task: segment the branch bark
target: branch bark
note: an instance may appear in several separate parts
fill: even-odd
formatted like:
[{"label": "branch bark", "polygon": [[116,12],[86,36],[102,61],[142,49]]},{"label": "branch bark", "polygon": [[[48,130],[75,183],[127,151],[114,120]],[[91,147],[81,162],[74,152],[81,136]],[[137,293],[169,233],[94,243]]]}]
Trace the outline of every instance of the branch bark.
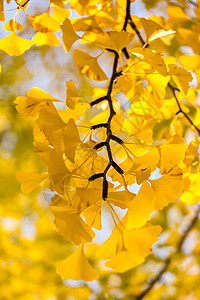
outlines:
[{"label": "branch bark", "polygon": [[[109,108],[110,110],[110,114],[107,123],[103,123],[94,125],[90,128],[93,130],[100,128],[106,128],[106,132],[107,136],[106,141],[101,142],[94,147],[96,150],[104,146],[106,147],[109,162],[103,173],[95,174],[90,177],[88,181],[92,181],[98,178],[103,177],[103,183],[102,196],[103,200],[106,200],[108,192],[108,182],[106,178],[106,175],[109,170],[111,166],[121,175],[124,173],[120,166],[114,161],[110,145],[110,141],[112,140],[122,145],[123,141],[112,133],[111,124],[112,120],[116,113],[113,106],[112,97],[112,92],[114,84],[117,78],[123,73],[117,72],[117,68],[119,59],[119,54],[115,51],[111,49],[106,49],[110,52],[114,54],[114,59],[112,73],[108,88],[108,91],[106,95],[95,100],[90,103],[91,108],[92,107],[104,101],[108,101]],[[126,10],[126,14],[124,24],[122,30],[126,31],[126,29],[131,17],[130,14],[130,9],[131,1],[127,0]],[[126,48],[125,47],[122,51],[127,59],[130,57]]]}]

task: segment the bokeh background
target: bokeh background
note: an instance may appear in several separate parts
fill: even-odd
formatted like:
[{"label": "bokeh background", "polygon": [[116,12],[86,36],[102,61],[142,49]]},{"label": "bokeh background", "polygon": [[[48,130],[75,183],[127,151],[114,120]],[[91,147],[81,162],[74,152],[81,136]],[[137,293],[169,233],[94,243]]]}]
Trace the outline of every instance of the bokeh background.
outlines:
[{"label": "bokeh background", "polygon": [[[2,67],[0,78],[0,288],[0,300],[33,300],[37,299],[52,300],[64,300],[87,299],[91,300],[102,299],[132,299],[153,276],[160,271],[169,254],[174,250],[177,243],[195,213],[196,206],[189,206],[178,200],[176,204],[170,205],[162,211],[154,214],[152,223],[161,225],[163,229],[159,242],[154,246],[152,254],[147,258],[144,264],[123,274],[114,274],[95,258],[95,245],[89,245],[85,251],[90,261],[100,274],[100,279],[91,283],[70,280],[62,281],[55,271],[56,264],[67,256],[76,248],[56,232],[52,222],[53,218],[48,205],[50,196],[48,190],[37,188],[29,195],[23,194],[20,189],[20,185],[16,178],[17,171],[22,170],[26,172],[37,173],[45,171],[45,167],[33,149],[33,127],[32,120],[23,118],[15,109],[13,102],[17,95],[24,95],[31,87],[38,87],[65,103],[66,91],[65,81],[72,79],[75,83],[82,97],[91,97],[93,87],[103,87],[103,85],[92,82],[80,74],[73,60],[73,49],[67,54],[61,46],[55,48],[47,46],[33,47],[23,55],[18,57],[11,57],[0,51],[0,63]],[[195,227],[188,235],[182,246],[174,256],[167,269],[155,286],[145,299],[176,299],[191,300],[200,299],[200,254],[200,224],[197,222]],[[153,14],[173,19],[168,15],[167,10],[170,1],[143,1],[137,0],[132,6],[132,13],[141,17],[147,17]],[[32,16],[45,12],[49,5],[49,1],[31,0],[27,12]],[[176,53],[178,57],[184,54],[193,54],[193,49],[188,45],[181,45],[177,41],[165,50],[170,54]],[[171,5],[182,7],[191,18],[195,17],[195,10],[196,6],[189,1],[172,1]],[[20,22],[24,24],[23,38],[31,38],[34,33],[33,28],[29,26],[27,17],[20,11]],[[113,225],[107,217],[108,212],[104,211],[103,224],[104,231],[109,232]],[[110,71],[110,56],[106,61],[102,62],[103,66],[108,75]],[[96,243],[101,243],[109,234],[97,234]],[[5,10],[16,8],[16,3],[12,0],[9,5],[5,4]],[[6,22],[13,17],[16,11],[8,11],[6,15]],[[0,24],[0,39],[7,34],[2,28],[5,23]],[[197,79],[194,73],[193,87],[198,84]],[[176,30],[176,25],[171,20],[171,27]],[[136,190],[140,187],[135,185],[132,189]],[[77,17],[76,13],[72,13],[71,17]],[[91,48],[92,55],[95,50]],[[84,44],[78,47],[84,48]]]}]

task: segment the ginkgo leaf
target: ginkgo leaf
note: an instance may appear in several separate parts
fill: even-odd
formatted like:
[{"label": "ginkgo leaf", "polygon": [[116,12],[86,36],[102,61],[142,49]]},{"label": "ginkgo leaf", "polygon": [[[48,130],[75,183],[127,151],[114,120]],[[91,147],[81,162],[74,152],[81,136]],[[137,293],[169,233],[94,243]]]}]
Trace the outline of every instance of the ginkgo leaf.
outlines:
[{"label": "ginkgo leaf", "polygon": [[48,167],[48,171],[52,186],[52,189],[57,191],[60,195],[64,194],[64,186],[66,181],[69,177],[71,174],[71,173],[67,168],[64,162],[62,155],[59,153],[54,149],[50,152],[49,156],[49,160],[47,164]]},{"label": "ginkgo leaf", "polygon": [[89,207],[85,210],[84,211],[84,215],[85,221],[88,225],[89,227],[94,228],[98,230],[100,230],[102,229],[101,218],[101,204],[97,204]]},{"label": "ginkgo leaf", "polygon": [[19,31],[23,30],[23,26],[13,19],[12,19],[6,23],[3,27],[3,29],[4,29],[8,31],[13,31],[17,30]]},{"label": "ginkgo leaf", "polygon": [[38,88],[31,88],[30,91],[29,91],[26,93],[26,97],[39,100],[42,101],[54,101],[58,102],[61,100],[58,100],[52,96],[42,90]]},{"label": "ginkgo leaf", "polygon": [[181,195],[183,188],[183,181],[181,176],[175,176],[165,175],[160,178],[154,180],[150,180],[151,186],[153,190],[154,190],[156,194],[155,203],[155,209],[158,210],[162,209],[170,203],[175,202],[176,199]]},{"label": "ginkgo leaf", "polygon": [[166,30],[162,28],[159,24],[152,20],[148,19],[141,18],[140,20],[147,36],[147,43],[152,41],[156,39],[171,35],[175,34],[176,32],[172,30]]},{"label": "ginkgo leaf", "polygon": [[144,257],[137,255],[125,250],[123,250],[119,252],[113,257],[105,263],[105,267],[106,266],[113,269],[115,272],[122,273],[127,271],[143,263],[145,259],[144,258]]},{"label": "ginkgo leaf", "polygon": [[105,32],[101,34],[99,34],[96,41],[98,45],[102,47],[107,49],[111,49],[119,53],[120,51],[132,41],[135,35],[134,33],[129,33],[125,31],[121,31],[119,32],[115,31],[111,31],[109,32]]},{"label": "ginkgo leaf", "polygon": [[150,168],[151,168],[151,171],[153,171],[155,170],[158,163],[160,159],[160,155],[158,149],[155,147],[153,147],[143,155],[139,156],[136,156],[135,154],[134,160],[135,166],[133,166],[133,169],[140,170],[144,170]]},{"label": "ginkgo leaf", "polygon": [[151,169],[149,168],[145,169],[137,170],[135,172],[136,177],[136,181],[138,185],[139,185],[149,178],[151,175]]},{"label": "ginkgo leaf", "polygon": [[108,13],[104,11],[100,11],[95,15],[95,19],[99,27],[100,26],[102,28],[111,28],[116,25],[116,21],[113,16],[112,16]]},{"label": "ginkgo leaf", "polygon": [[65,153],[67,157],[70,161],[74,162],[74,157],[77,145],[81,142],[76,124],[74,121],[75,120],[71,118],[68,123],[65,129],[64,130],[63,134],[65,149]]},{"label": "ginkgo leaf", "polygon": [[41,46],[46,45],[55,46],[55,47],[60,45],[61,43],[57,36],[56,36],[54,32],[47,32],[45,33],[41,32],[37,32],[33,38],[33,42],[34,42],[36,46]]},{"label": "ginkgo leaf", "polygon": [[47,104],[49,105],[44,105],[40,112],[38,120],[38,125],[46,137],[50,145],[54,147],[58,152],[62,153],[64,149],[64,140],[63,133],[67,125],[60,117],[54,105],[51,102]]},{"label": "ginkgo leaf", "polygon": [[140,59],[148,63],[151,67],[152,68],[160,73],[161,75],[166,76],[168,75],[166,65],[163,58],[164,58],[164,55],[162,53],[146,48],[132,48],[128,50],[130,51],[130,52]]},{"label": "ginkgo leaf", "polygon": [[86,112],[89,107],[89,103],[77,103],[74,110],[68,108],[63,111],[64,110],[58,110],[59,115],[64,122],[67,123],[68,123],[69,119],[72,118],[76,121],[79,120],[80,120],[81,116]]},{"label": "ginkgo leaf", "polygon": [[131,252],[143,257],[145,257],[150,254],[152,249],[152,245],[156,243],[158,240],[158,236],[162,230],[161,226],[157,225],[152,225],[148,224],[142,228],[138,229],[128,230],[124,230],[123,237],[124,235],[124,244],[126,249]]},{"label": "ginkgo leaf", "polygon": [[91,242],[94,235],[93,231],[90,229],[88,225],[84,222],[80,216],[80,212],[73,210],[69,207],[68,206],[64,207],[55,206],[51,205],[51,209],[55,218],[55,224],[59,233],[63,235],[69,240],[73,242],[74,244],[78,245],[86,243]]},{"label": "ginkgo leaf", "polygon": [[63,35],[63,43],[64,49],[67,53],[70,50],[75,41],[82,38],[80,36],[76,34],[70,21],[67,17],[61,26],[61,28]]},{"label": "ginkgo leaf", "polygon": [[101,258],[108,258],[112,257],[122,250],[123,246],[123,236],[121,231],[116,227],[115,227],[110,236],[101,246],[97,251],[97,255]]},{"label": "ginkgo leaf", "polygon": [[169,75],[171,75],[173,79],[178,86],[183,92],[185,94],[187,94],[188,90],[190,88],[189,81],[190,83],[193,79],[193,78],[190,72],[189,72],[185,69],[181,67],[179,67],[173,64],[169,64],[168,66],[169,70]]},{"label": "ginkgo leaf", "polygon": [[147,75],[146,77],[149,84],[152,88],[152,90],[155,96],[158,101],[163,100],[164,96],[166,92],[166,88],[170,79],[170,76],[167,76],[165,77],[160,74],[149,74],[151,75]]},{"label": "ginkgo leaf", "polygon": [[185,141],[181,136],[177,135],[171,137],[165,144],[161,146],[161,153],[160,172],[161,174],[168,173],[170,170],[181,162],[182,162],[185,156],[186,151],[188,146],[187,145]]},{"label": "ginkgo leaf", "polygon": [[0,50],[6,53],[11,56],[15,55],[16,56],[22,55],[26,50],[30,49],[30,47],[34,45],[34,42],[20,37],[14,32],[12,32],[12,33],[5,37],[0,40]]},{"label": "ginkgo leaf", "polygon": [[56,272],[60,275],[63,280],[69,279],[78,280],[82,280],[86,281],[86,282],[95,280],[99,278],[99,277],[98,273],[94,270],[88,262],[83,250],[83,246],[81,246],[72,254],[64,260],[58,263],[56,270]]},{"label": "ginkgo leaf", "polygon": [[60,102],[60,100],[58,100],[42,90],[37,88],[32,88],[31,90],[26,93],[26,97],[20,96],[19,96],[15,99],[14,103],[17,104],[16,108],[18,112],[23,113],[25,117],[31,116],[34,117],[38,115],[43,106],[45,106],[47,101],[54,102]]},{"label": "ginkgo leaf", "polygon": [[140,18],[140,21],[143,27],[146,34],[148,41],[149,39],[153,33],[163,29],[158,23],[150,19]]},{"label": "ginkgo leaf", "polygon": [[144,182],[138,193],[134,199],[127,204],[128,208],[127,215],[126,213],[125,219],[126,227],[127,229],[140,228],[145,225],[146,222],[150,220],[150,216],[151,214],[154,210],[155,198],[155,194],[148,183]]},{"label": "ginkgo leaf", "polygon": [[169,30],[167,31],[163,29],[159,30],[158,31],[153,33],[149,38],[148,41],[150,42],[156,39],[171,35],[175,34],[176,32],[177,31]]},{"label": "ginkgo leaf", "polygon": [[56,20],[59,23],[63,22],[66,18],[69,18],[70,14],[70,10],[68,9],[63,8],[58,5],[58,2],[56,5],[54,2],[53,7],[53,11],[54,9],[53,13],[52,18]]},{"label": "ginkgo leaf", "polygon": [[80,97],[77,90],[75,85],[73,81],[71,80],[66,82],[67,94],[66,103],[69,108],[74,109],[76,105],[77,100],[81,98]]},{"label": "ginkgo leaf", "polygon": [[[116,227],[113,231],[111,235],[105,243],[101,247],[97,252],[99,254],[103,253],[105,258],[110,257],[112,258],[104,264],[108,267],[112,268],[114,271],[122,273],[144,262],[144,258],[149,254],[150,254],[151,250],[153,244],[158,241],[158,236],[161,231],[161,226],[153,226],[149,224],[148,225],[140,229],[125,230],[121,231]],[[126,222],[126,215],[121,222]],[[113,243],[113,248],[112,250],[111,243]]]},{"label": "ginkgo leaf", "polygon": [[49,15],[50,14],[46,12],[44,13],[36,16],[31,19],[31,23],[34,29],[37,31],[45,33],[55,31],[59,31],[60,29],[60,25],[54,18]]},{"label": "ginkgo leaf", "polygon": [[46,165],[48,164],[50,156],[50,154],[53,149],[47,145],[43,143],[36,140],[34,144],[35,148],[34,147],[34,152],[36,152],[41,158]]},{"label": "ginkgo leaf", "polygon": [[20,171],[19,171],[16,176],[17,178],[21,183],[21,188],[22,192],[28,194],[37,186],[49,176],[46,174],[33,174]]},{"label": "ginkgo leaf", "polygon": [[89,79],[93,79],[97,81],[100,81],[107,80],[107,76],[106,75],[100,67],[97,61],[98,57],[93,57],[86,53],[82,51],[78,50],[74,50],[74,59],[80,71],[88,76]]}]

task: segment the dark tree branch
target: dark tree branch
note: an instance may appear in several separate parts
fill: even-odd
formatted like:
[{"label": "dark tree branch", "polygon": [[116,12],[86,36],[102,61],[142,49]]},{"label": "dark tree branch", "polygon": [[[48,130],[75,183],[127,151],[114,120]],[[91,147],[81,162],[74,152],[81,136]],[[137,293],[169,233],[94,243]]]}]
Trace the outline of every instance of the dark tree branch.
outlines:
[{"label": "dark tree branch", "polygon": [[[103,177],[103,185],[102,196],[103,200],[106,200],[108,193],[108,182],[106,178],[106,175],[111,166],[121,175],[124,173],[123,171],[113,159],[112,152],[110,146],[110,141],[113,140],[118,143],[122,145],[123,141],[118,137],[112,134],[111,123],[113,118],[116,113],[113,106],[112,96],[112,92],[114,84],[117,78],[122,75],[122,72],[117,72],[117,68],[119,59],[119,54],[115,50],[109,49],[105,49],[114,54],[114,59],[112,73],[108,87],[108,90],[106,95],[95,100],[90,103],[91,107],[102,102],[106,100],[108,102],[110,113],[107,123],[98,124],[91,126],[92,131],[99,128],[106,128],[106,132],[107,136],[106,141],[100,143],[94,146],[96,150],[104,146],[106,147],[109,162],[103,173],[95,174],[90,177],[89,180],[90,181]],[[127,26],[129,21],[131,17],[130,12],[130,7],[131,1],[127,0],[126,10],[126,14],[124,24],[122,30],[126,31]],[[129,53],[125,47],[122,51],[127,59],[129,58]]]}]

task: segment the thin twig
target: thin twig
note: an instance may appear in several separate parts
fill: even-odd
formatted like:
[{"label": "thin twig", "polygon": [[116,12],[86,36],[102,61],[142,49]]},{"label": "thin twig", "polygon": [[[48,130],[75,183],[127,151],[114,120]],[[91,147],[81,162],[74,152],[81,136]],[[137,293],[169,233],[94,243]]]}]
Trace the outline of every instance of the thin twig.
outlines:
[{"label": "thin twig", "polygon": [[179,102],[177,97],[176,94],[176,88],[175,88],[170,84],[168,84],[168,85],[172,91],[174,97],[178,106],[179,110],[176,114],[182,113],[184,116],[193,127],[195,128],[199,135],[200,135],[200,129],[195,125],[191,119],[182,109],[180,102]]},{"label": "thin twig", "polygon": [[[178,106],[179,110],[177,113],[178,115],[178,113],[182,113],[184,116],[194,128],[195,128],[199,135],[200,135],[200,130],[193,122],[187,114],[183,111],[176,95],[176,91],[178,91],[180,90],[175,87],[174,87],[169,83],[168,82],[168,87],[172,90],[174,97]],[[136,26],[131,17],[130,15],[129,21],[130,19],[130,23],[129,23],[133,29],[135,31],[143,46],[147,47],[148,43],[147,45],[144,44],[146,44],[144,40],[142,38],[139,31],[138,30]]]},{"label": "thin twig", "polygon": [[158,274],[152,279],[149,282],[145,287],[141,293],[137,297],[136,295],[135,300],[140,300],[144,298],[154,287],[157,282],[159,282],[163,274],[165,273],[173,259],[176,254],[182,251],[183,244],[188,236],[188,235],[190,232],[194,227],[199,218],[200,208],[199,206],[194,216],[190,222],[187,227],[184,231],[176,247],[176,251],[171,254],[165,261],[163,264],[163,265]]}]

